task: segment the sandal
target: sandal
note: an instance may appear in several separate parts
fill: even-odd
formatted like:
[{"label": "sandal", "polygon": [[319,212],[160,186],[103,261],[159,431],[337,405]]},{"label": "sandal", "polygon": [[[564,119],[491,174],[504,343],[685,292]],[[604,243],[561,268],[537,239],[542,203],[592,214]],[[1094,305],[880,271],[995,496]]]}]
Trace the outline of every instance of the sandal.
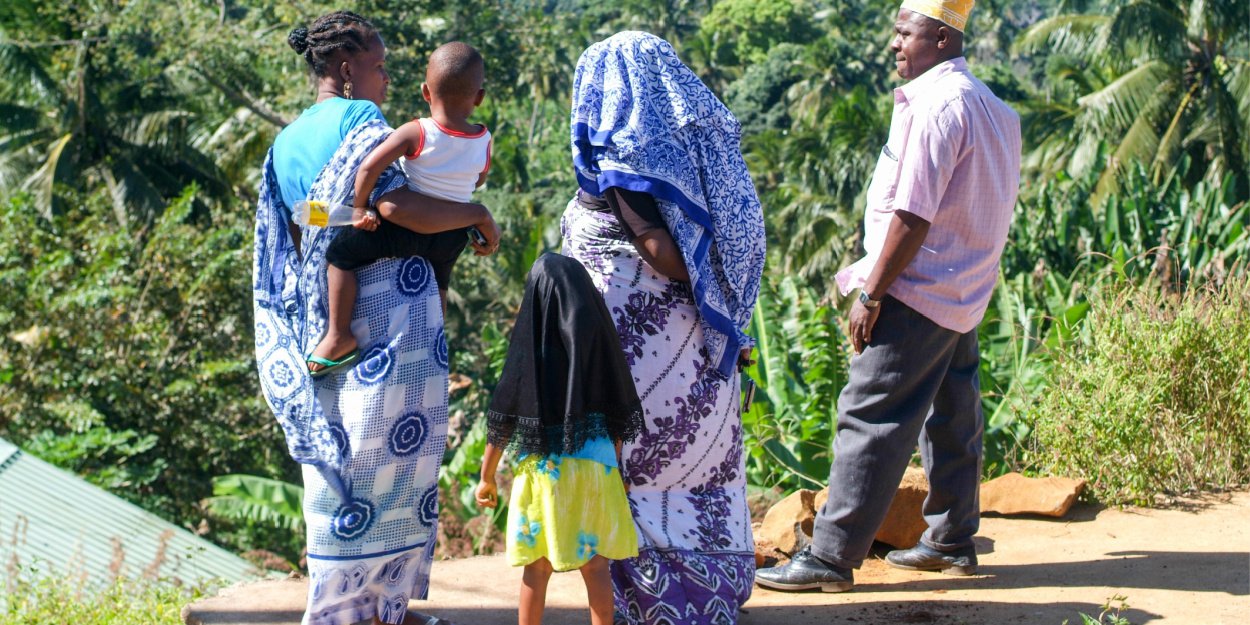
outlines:
[{"label": "sandal", "polygon": [[[453,625],[450,621],[437,617],[424,614],[411,609],[406,611],[406,617],[424,619],[423,625]],[[408,623],[408,618],[405,618],[405,623]]]},{"label": "sandal", "polygon": [[309,370],[310,376],[314,379],[318,379],[329,375],[353,365],[359,360],[360,354],[359,347],[338,360],[332,360],[309,354],[306,359],[306,362],[320,365],[324,367],[315,371]]}]

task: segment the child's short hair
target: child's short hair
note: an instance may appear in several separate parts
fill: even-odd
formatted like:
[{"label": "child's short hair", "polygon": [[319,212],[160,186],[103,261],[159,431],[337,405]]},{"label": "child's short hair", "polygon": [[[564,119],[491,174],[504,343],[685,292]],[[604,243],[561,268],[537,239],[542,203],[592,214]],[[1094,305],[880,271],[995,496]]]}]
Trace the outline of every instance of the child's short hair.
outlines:
[{"label": "child's short hair", "polygon": [[484,82],[484,63],[483,58],[477,49],[465,43],[456,41],[445,44],[436,49],[430,56],[426,73],[426,83],[434,96],[446,99],[451,98],[458,99],[475,97]]}]

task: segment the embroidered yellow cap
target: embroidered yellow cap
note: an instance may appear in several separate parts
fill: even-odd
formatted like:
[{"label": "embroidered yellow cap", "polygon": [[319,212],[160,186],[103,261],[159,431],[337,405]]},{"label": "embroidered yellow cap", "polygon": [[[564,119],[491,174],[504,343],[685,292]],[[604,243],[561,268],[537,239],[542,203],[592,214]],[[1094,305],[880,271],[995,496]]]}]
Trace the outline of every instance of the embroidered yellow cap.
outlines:
[{"label": "embroidered yellow cap", "polygon": [[968,18],[976,0],[903,0],[901,8],[918,13],[940,21],[949,26],[963,32]]}]

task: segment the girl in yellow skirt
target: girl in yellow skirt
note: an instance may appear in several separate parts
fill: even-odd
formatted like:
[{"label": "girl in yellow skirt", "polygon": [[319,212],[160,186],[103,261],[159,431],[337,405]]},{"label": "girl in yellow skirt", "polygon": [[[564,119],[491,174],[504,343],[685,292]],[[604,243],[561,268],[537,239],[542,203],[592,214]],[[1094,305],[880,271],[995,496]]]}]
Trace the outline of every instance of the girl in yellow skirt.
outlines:
[{"label": "girl in yellow skirt", "polygon": [[509,564],[525,567],[519,607],[519,625],[541,624],[547,583],[553,571],[580,570],[587,588],[592,625],[612,625],[613,593],[608,561],[637,556],[637,536],[619,468],[620,444],[635,437],[642,427],[642,408],[610,313],[581,263],[551,252],[537,259],[527,280],[524,298],[512,334],[505,366],[488,415],[488,441],[476,495],[478,505],[494,508],[498,503],[495,471],[505,447],[517,457],[507,523],[506,547]]}]

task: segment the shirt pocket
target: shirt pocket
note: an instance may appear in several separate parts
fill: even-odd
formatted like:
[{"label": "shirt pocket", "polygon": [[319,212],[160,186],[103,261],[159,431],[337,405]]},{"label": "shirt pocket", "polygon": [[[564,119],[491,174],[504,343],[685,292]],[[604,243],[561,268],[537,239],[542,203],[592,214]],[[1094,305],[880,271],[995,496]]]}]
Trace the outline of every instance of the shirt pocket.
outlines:
[{"label": "shirt pocket", "polygon": [[897,150],[892,149],[888,143],[882,147],[870,184],[867,194],[867,202],[869,210],[884,211],[893,211],[892,205],[898,186],[898,177],[900,164]]}]

